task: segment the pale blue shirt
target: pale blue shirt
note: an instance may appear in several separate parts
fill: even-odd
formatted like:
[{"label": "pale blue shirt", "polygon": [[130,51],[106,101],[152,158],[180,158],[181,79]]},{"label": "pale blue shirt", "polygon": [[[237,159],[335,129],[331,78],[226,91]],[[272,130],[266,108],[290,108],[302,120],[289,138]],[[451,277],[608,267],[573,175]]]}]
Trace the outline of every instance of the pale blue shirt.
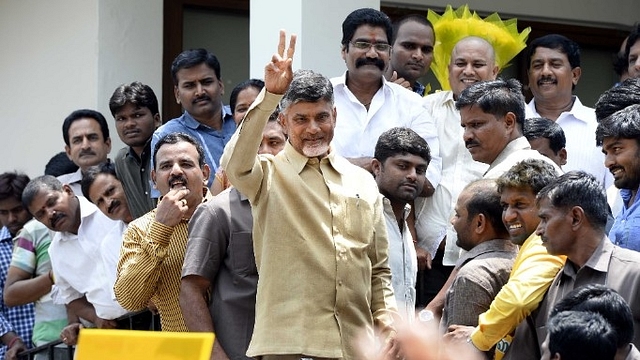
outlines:
[{"label": "pale blue shirt", "polygon": [[624,248],[636,251],[640,251],[640,210],[639,212],[640,203],[637,201],[629,205],[629,201],[632,195],[630,189],[620,189],[620,194],[624,202],[622,209],[616,217],[613,225],[609,233],[609,237],[614,244]]}]

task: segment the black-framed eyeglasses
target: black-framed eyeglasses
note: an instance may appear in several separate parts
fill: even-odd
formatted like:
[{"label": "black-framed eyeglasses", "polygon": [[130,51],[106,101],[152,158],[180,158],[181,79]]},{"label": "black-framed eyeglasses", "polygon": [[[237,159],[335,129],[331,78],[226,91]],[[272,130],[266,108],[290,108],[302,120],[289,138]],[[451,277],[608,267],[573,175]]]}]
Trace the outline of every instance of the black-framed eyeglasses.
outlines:
[{"label": "black-framed eyeglasses", "polygon": [[387,52],[391,49],[391,45],[390,45],[386,43],[374,43],[363,41],[357,41],[353,42],[350,42],[351,45],[357,49],[362,50],[364,50],[368,51],[372,46],[377,52]]}]

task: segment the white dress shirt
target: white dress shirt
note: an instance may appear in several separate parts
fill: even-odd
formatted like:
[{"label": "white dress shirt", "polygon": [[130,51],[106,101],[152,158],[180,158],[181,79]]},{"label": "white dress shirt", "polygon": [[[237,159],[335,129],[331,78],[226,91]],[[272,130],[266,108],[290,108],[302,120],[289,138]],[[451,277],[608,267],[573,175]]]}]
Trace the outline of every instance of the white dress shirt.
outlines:
[{"label": "white dress shirt", "polygon": [[[596,118],[594,109],[587,107],[582,104],[577,96],[574,96],[574,104],[570,111],[561,113],[555,122],[563,129],[566,138],[567,164],[563,166],[563,171],[581,170],[591,174],[606,188],[613,184],[613,176],[604,165],[604,156],[600,147],[596,146],[595,133],[598,124]],[[535,106],[535,99],[533,99],[526,105],[526,118],[540,117]]]},{"label": "white dress shirt", "polygon": [[382,77],[382,86],[373,97],[368,110],[346,86],[346,72],[342,76],[331,79],[334,89],[334,100],[337,111],[336,126],[332,143],[332,148],[345,158],[373,157],[376,143],[380,135],[385,131],[395,127],[409,127],[426,140],[429,145],[432,159],[427,170],[427,178],[435,189],[440,181],[442,167],[435,121],[426,111],[422,105],[422,97],[394,83],[388,82]]},{"label": "white dress shirt", "polygon": [[417,263],[417,255],[414,246],[412,237],[406,223],[406,219],[410,211],[410,206],[406,204],[403,215],[403,228],[401,232],[390,202],[387,198],[383,199],[385,221],[387,227],[389,246],[389,266],[391,270],[391,275],[392,285],[397,304],[398,311],[406,321],[411,322],[415,317],[416,290],[415,286],[417,279],[418,264]]},{"label": "white dress shirt", "polygon": [[483,177],[486,179],[496,179],[501,176],[509,170],[516,164],[524,160],[531,159],[537,159],[546,162],[554,167],[558,175],[564,174],[563,173],[562,169],[553,161],[549,158],[532,149],[528,141],[524,136],[520,136],[507,144],[500,154],[496,157]]},{"label": "white dress shirt", "polygon": [[442,264],[449,266],[455,265],[460,255],[461,249],[456,245],[457,235],[449,221],[453,215],[458,196],[465,186],[471,182],[480,179],[489,166],[473,160],[463,141],[464,130],[461,126],[460,113],[455,107],[452,91],[441,91],[424,97],[424,106],[432,118],[436,119],[439,142],[439,153],[442,158],[442,178],[433,195],[428,198],[418,198],[414,203],[416,210],[416,229],[419,246],[434,256],[442,240],[447,237],[446,247]]},{"label": "white dress shirt", "polygon": [[94,307],[97,316],[103,319],[115,319],[127,313],[112,297],[113,279],[107,274],[108,270],[104,263],[101,254],[103,248],[103,240],[122,241],[122,238],[104,237],[110,234],[115,227],[121,227],[118,223],[108,218],[97,209],[97,207],[81,196],[77,196],[80,205],[81,217],[81,222],[77,235],[66,232],[53,232],[53,237],[49,249],[50,258],[56,281],[52,295],[55,304],[67,304],[85,295],[87,299]]},{"label": "white dress shirt", "polygon": [[68,184],[73,191],[75,195],[83,196],[81,188],[82,173],[80,167],[76,172],[64,174],[57,177],[58,180],[63,184]]}]

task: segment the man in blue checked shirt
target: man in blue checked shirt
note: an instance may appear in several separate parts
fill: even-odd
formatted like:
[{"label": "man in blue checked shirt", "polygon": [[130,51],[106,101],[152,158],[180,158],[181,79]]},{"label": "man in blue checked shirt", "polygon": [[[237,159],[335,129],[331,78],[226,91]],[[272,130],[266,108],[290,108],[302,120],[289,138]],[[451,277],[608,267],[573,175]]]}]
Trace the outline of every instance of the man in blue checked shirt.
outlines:
[{"label": "man in blue checked shirt", "polygon": [[[21,202],[22,191],[29,181],[28,176],[12,172],[0,173],[0,223],[2,227],[0,231],[0,293],[3,293],[8,268],[12,259],[13,239],[26,222],[30,220],[31,216]],[[34,307],[32,303],[25,305],[8,308],[0,296],[0,333],[1,337],[0,358],[10,360],[16,358],[16,354],[31,347],[32,331],[34,323]]]}]

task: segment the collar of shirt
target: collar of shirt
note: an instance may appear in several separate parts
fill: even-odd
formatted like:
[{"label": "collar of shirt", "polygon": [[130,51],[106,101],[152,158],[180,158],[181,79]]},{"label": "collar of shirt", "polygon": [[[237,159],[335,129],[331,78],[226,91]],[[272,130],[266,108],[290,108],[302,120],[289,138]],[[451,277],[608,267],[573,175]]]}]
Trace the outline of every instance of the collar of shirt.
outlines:
[{"label": "collar of shirt", "polygon": [[509,155],[517,151],[524,150],[530,150],[531,147],[528,141],[524,136],[521,136],[508,143],[492,163],[490,167],[487,172],[492,169],[495,165],[500,163]]},{"label": "collar of shirt", "polygon": [[[92,203],[82,196],[75,195],[78,200],[79,204],[81,217],[80,227],[78,229],[78,235],[80,232],[80,228],[84,222],[86,224],[86,219],[91,216],[97,211],[99,211],[97,207]],[[60,240],[64,241],[76,239],[79,237],[75,234],[68,232],[59,232],[60,236]]]},{"label": "collar of shirt", "polygon": [[[82,179],[82,173],[80,168],[78,168],[78,170],[72,173],[69,173],[58,176],[57,179],[63,184],[69,184],[80,183]],[[78,195],[82,195],[80,194],[75,194]]]},{"label": "collar of shirt", "polygon": [[[385,212],[395,217],[395,215],[393,211],[393,208],[389,199],[383,196],[383,208]],[[407,204],[404,205],[403,212],[403,218],[406,222],[408,216],[409,216],[411,209],[411,205],[407,203]]]},{"label": "collar of shirt", "polygon": [[[208,127],[208,126],[201,123],[194,119],[186,110],[183,114],[184,125],[194,130],[201,126]],[[228,106],[222,105],[222,120],[221,129],[224,129],[224,124],[228,121],[233,121],[233,118]]]},{"label": "collar of shirt", "polygon": [[485,241],[477,245],[470,250],[459,259],[455,267],[460,267],[477,257],[486,253],[495,252],[513,252],[514,254],[519,250],[510,240],[502,239],[494,239],[492,240]]},{"label": "collar of shirt", "polygon": [[133,149],[132,147],[129,147],[127,152],[124,157],[130,157],[134,159],[139,163],[146,161],[144,160],[149,161],[149,157],[151,149],[150,149],[152,137],[149,137],[141,155],[141,157],[139,157]]},{"label": "collar of shirt", "polygon": [[[300,174],[310,159],[297,151],[292,146],[289,142],[287,142],[283,151],[281,152],[298,174]],[[349,164],[347,160],[341,157],[337,156],[330,146],[328,155],[320,160],[321,164],[323,160],[327,159],[327,160],[335,170],[344,175],[346,171],[345,167]]]},{"label": "collar of shirt", "polygon": [[[341,89],[344,91],[348,89],[346,82],[348,74],[348,71],[346,71],[341,76],[333,78],[330,80],[333,86],[334,86],[334,90]],[[389,91],[393,93],[399,89],[408,90],[403,87],[397,84],[387,81],[384,76],[381,76],[382,82],[382,87],[385,91]],[[351,93],[350,89],[348,93]],[[354,97],[355,99],[355,94]]]},{"label": "collar of shirt", "polygon": [[[592,118],[594,109],[590,108],[583,105],[577,96],[573,95],[573,103],[572,108],[568,111],[562,112],[556,121],[560,120],[563,117],[570,116],[582,122],[587,123],[588,119]],[[540,117],[540,116],[536,109],[535,102],[535,97],[527,105],[533,114],[535,116]]]},{"label": "collar of shirt", "polygon": [[[584,266],[592,269],[599,272],[606,273],[608,270],[612,252],[615,246],[611,242],[607,236],[605,235],[598,246]],[[567,263],[571,262],[572,266],[564,266],[563,271],[564,274],[571,277],[575,277],[577,273],[580,269],[576,270],[575,266],[571,260],[567,258]]]}]

